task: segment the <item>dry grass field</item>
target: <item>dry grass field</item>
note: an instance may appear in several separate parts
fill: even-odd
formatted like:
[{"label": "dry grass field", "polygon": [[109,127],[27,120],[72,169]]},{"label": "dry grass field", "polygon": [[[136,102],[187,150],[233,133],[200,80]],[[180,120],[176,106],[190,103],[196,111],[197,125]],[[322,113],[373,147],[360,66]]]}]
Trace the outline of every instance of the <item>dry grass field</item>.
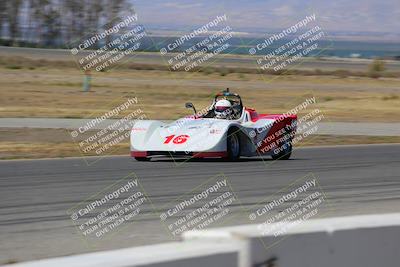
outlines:
[{"label": "dry grass field", "polygon": [[266,113],[284,112],[311,95],[317,98],[317,107],[321,109],[331,121],[356,121],[393,122],[398,121],[400,102],[400,78],[382,78],[376,79],[364,77],[311,76],[289,75],[270,75],[231,73],[222,76],[218,73],[207,74],[201,73],[174,72],[155,70],[136,70],[118,69],[107,72],[93,73],[92,78],[92,88],[90,92],[82,92],[83,74],[74,67],[50,68],[44,67],[15,69],[5,66],[0,66],[0,117],[42,117],[85,118],[108,111],[112,102],[123,97],[137,96],[139,101],[149,118],[160,119],[173,119],[189,113],[184,108],[184,102],[191,101],[198,107],[204,107],[210,103],[212,95],[227,87],[242,95],[245,105]]}]

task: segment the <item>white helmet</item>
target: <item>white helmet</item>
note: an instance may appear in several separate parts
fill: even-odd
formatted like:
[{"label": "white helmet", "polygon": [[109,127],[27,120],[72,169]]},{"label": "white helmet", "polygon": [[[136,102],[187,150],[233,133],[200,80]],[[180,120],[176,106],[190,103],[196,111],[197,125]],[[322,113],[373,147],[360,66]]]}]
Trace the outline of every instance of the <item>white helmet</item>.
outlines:
[{"label": "white helmet", "polygon": [[225,99],[224,99],[216,102],[215,107],[215,113],[217,118],[226,118],[229,112],[229,110],[232,106],[231,102]]}]

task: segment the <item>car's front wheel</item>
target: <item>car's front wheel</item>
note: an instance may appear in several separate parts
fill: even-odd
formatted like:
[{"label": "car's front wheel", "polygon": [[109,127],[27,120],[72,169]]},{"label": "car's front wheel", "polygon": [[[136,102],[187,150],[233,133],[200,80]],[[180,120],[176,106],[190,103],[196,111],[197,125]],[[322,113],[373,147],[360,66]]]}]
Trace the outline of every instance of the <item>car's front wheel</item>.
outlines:
[{"label": "car's front wheel", "polygon": [[232,131],[231,130],[228,134],[227,141],[227,150],[228,154],[227,156],[227,160],[232,161],[237,161],[240,157],[240,142],[239,135],[236,133]]}]

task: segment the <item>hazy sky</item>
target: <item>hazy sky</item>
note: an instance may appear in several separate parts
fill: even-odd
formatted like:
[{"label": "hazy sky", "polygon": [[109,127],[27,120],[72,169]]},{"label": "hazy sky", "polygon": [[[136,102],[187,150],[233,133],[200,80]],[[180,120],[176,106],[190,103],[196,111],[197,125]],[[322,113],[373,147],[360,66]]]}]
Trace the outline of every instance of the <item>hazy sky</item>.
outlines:
[{"label": "hazy sky", "polygon": [[400,0],[335,0],[331,1],[325,0],[314,1],[294,0],[284,1],[280,0],[226,0],[222,1],[214,0],[205,0],[201,1],[189,0],[131,0],[135,7],[141,21],[148,25],[174,27],[189,27],[204,24],[217,15],[225,13],[229,16],[229,24],[239,31],[249,29],[275,29],[288,27],[306,15],[315,13],[319,24],[326,30],[335,31],[364,31],[400,33]]}]

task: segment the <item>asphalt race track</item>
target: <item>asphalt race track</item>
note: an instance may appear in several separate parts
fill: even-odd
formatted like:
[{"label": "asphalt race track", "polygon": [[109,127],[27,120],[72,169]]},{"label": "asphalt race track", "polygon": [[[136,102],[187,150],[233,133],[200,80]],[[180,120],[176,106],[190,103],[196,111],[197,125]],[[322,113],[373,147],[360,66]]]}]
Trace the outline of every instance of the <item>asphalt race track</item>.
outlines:
[{"label": "asphalt race track", "polygon": [[[176,199],[195,188],[217,174],[222,174],[227,177],[242,205],[232,206],[234,216],[222,225],[245,224],[251,223],[242,208],[252,207],[266,197],[284,188],[293,181],[311,173],[317,178],[330,203],[328,211],[319,216],[331,216],[373,213],[400,212],[400,144],[396,145],[378,145],[323,147],[295,149],[291,161],[273,161],[269,159],[247,159],[234,163],[225,162],[216,160],[176,161],[166,159],[149,162],[137,162],[126,156],[106,157],[89,166],[82,158],[0,161],[0,240],[0,264],[12,260],[18,261],[73,254],[99,250],[110,249],[172,241],[172,237],[161,223],[158,211],[167,203]],[[84,240],[67,214],[67,210],[134,171],[153,204],[143,205],[143,216],[110,237],[89,243]]]}]

